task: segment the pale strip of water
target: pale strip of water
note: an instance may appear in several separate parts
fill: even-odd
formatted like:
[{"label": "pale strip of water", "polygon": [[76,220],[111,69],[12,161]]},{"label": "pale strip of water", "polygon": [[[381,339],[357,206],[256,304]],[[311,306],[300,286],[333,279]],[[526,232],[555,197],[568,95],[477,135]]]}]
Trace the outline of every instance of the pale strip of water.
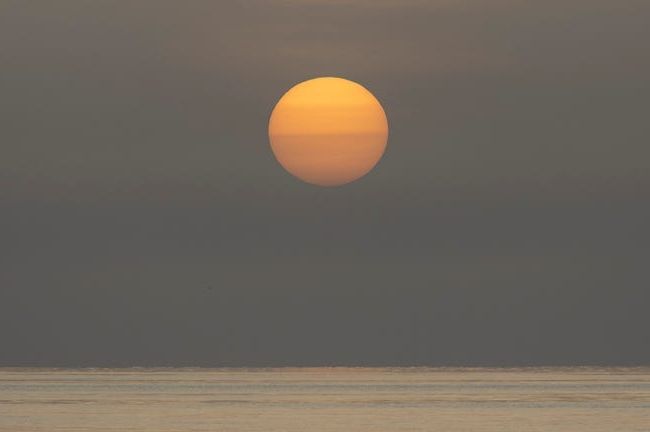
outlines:
[{"label": "pale strip of water", "polygon": [[377,432],[388,431],[545,431],[553,432],[650,431],[650,368],[526,368],[522,369],[376,368],[219,369],[0,369],[0,431],[49,431],[262,431],[266,432],[341,431]]}]

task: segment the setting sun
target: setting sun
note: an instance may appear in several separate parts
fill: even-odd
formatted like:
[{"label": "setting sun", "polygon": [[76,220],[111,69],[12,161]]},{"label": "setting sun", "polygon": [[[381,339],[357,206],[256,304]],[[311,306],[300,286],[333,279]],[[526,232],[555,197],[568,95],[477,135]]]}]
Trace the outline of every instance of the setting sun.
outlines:
[{"label": "setting sun", "polygon": [[269,123],[269,136],[273,153],[281,165],[290,173],[306,182],[322,186],[338,186],[354,181],[368,173],[381,158],[386,147],[388,135],[388,123],[384,110],[376,98],[364,87],[354,82],[340,78],[324,77],[306,81],[296,85],[283,95],[274,108]]}]

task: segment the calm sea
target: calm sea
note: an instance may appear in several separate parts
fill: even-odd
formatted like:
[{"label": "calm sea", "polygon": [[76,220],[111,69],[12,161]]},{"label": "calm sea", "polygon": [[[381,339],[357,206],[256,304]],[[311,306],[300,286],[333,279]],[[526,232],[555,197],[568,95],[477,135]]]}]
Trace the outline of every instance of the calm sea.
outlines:
[{"label": "calm sea", "polygon": [[358,431],[362,432],[399,431],[591,431],[650,431],[650,368],[642,368],[428,369],[332,368],[295,369],[96,369],[92,370],[0,369],[0,431],[274,431]]}]

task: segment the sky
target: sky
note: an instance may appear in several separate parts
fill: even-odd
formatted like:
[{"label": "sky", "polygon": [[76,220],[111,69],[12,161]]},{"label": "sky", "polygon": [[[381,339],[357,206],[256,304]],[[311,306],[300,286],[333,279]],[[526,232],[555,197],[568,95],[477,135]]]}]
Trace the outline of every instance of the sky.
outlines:
[{"label": "sky", "polygon": [[[468,366],[650,364],[650,229],[650,120],[649,2],[645,0],[555,0],[536,2],[509,0],[319,0],[165,1],[5,1],[0,8],[0,366]],[[363,84],[383,103],[391,130],[386,154],[372,172],[358,181],[338,188],[321,188],[298,181],[278,166],[268,144],[267,123],[274,104],[293,84],[319,76],[340,76]]]}]

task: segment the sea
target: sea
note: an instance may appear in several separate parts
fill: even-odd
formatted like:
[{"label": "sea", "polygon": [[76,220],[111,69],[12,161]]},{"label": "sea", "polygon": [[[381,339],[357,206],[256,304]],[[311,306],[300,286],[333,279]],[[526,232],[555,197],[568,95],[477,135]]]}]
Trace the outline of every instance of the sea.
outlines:
[{"label": "sea", "polygon": [[575,432],[650,431],[650,368],[334,368],[220,369],[187,368],[123,369],[30,369],[0,368],[0,431],[22,432],[95,431],[144,431],[321,432],[472,431],[493,432],[521,431]]}]

